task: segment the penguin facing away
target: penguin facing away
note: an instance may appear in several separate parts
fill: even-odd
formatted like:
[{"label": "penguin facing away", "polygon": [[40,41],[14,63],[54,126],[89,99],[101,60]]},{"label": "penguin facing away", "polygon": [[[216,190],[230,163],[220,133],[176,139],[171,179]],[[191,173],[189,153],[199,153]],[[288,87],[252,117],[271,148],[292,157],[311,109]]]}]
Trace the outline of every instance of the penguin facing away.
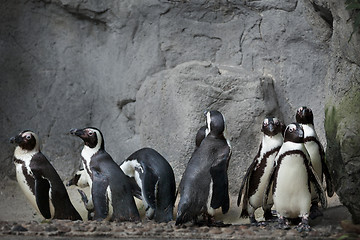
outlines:
[{"label": "penguin facing away", "polygon": [[127,177],[113,159],[105,150],[104,138],[100,130],[96,128],[89,127],[82,129],[72,129],[70,132],[71,134],[81,138],[84,142],[84,147],[81,153],[84,168],[91,191],[90,201],[87,206],[88,210],[94,210],[94,220],[100,220],[129,221],[135,221],[140,219],[138,211],[132,193],[132,186]]},{"label": "penguin facing away", "polygon": [[[314,127],[313,114],[311,109],[304,106],[297,109],[296,116],[296,121],[303,127],[304,133],[304,143],[310,157],[311,163],[321,183],[323,182],[323,176],[325,176],[327,193],[329,197],[332,197],[334,193],[333,185],[330,174],[325,161],[325,154],[322,145],[319,140]],[[321,211],[318,208],[318,203],[319,199],[315,191],[312,191],[312,201],[311,212],[310,216],[312,219],[322,215]]]},{"label": "penguin facing away", "polygon": [[149,219],[153,219],[157,222],[170,222],[173,218],[173,209],[175,201],[175,196],[176,186],[174,173],[172,168],[165,158],[155,150],[151,148],[142,148],[129,156],[120,166],[120,167],[127,176],[134,178],[141,190],[141,198],[143,201],[146,211],[146,215]]},{"label": "penguin facing away", "polygon": [[18,183],[20,187],[30,202],[39,213],[46,219],[56,219],[83,220],[72,204],[66,189],[60,177],[52,165],[40,150],[39,137],[33,131],[25,130],[16,136],[10,139],[10,142],[17,145],[14,152],[14,163],[16,167],[16,175]]},{"label": "penguin facing away", "polygon": [[275,159],[275,165],[272,172],[264,195],[263,204],[267,203],[269,192],[272,191],[273,195],[273,202],[279,218],[279,228],[286,229],[290,229],[288,219],[295,219],[300,217],[301,221],[297,227],[296,227],[298,231],[309,231],[310,227],[308,221],[310,211],[311,199],[311,188],[310,184],[313,183],[322,205],[325,209],[327,204],[325,193],[315,171],[311,165],[310,159],[303,142],[304,133],[302,127],[297,123],[292,123],[287,126],[284,136],[284,142],[279,151]]},{"label": "penguin facing away", "polygon": [[179,201],[175,225],[183,224],[190,221],[197,222],[197,217],[202,214],[207,220],[208,225],[214,223],[213,216],[216,208],[221,208],[224,215],[229,209],[228,179],[227,170],[231,153],[231,148],[227,140],[224,135],[226,128],[224,116],[218,111],[205,111],[207,127],[207,135],[201,142],[199,147],[195,150],[190,159],[181,180],[179,187],[180,200]]},{"label": "penguin facing away", "polygon": [[[248,169],[242,181],[237,202],[238,207],[239,206],[242,198],[242,211],[240,217],[249,217],[251,225],[259,225],[255,218],[255,210],[262,206],[263,196],[267,182],[268,182],[270,174],[274,164],[274,160],[283,142],[283,137],[284,125],[276,118],[268,117],[263,120],[261,131],[264,134],[257,154]],[[265,220],[269,220],[273,218],[271,211],[272,203],[268,204],[264,210],[264,216]]]}]

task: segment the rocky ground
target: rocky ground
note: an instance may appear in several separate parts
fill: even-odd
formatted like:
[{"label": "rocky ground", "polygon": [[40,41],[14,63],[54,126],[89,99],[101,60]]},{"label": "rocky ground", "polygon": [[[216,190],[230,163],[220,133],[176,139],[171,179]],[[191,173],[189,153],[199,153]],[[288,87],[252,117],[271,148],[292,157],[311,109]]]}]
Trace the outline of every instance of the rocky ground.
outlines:
[{"label": "rocky ground", "polygon": [[[216,218],[226,223],[231,223],[232,225],[225,227],[194,226],[190,224],[181,227],[175,226],[174,221],[167,223],[162,223],[158,224],[148,220],[143,217],[144,213],[140,202],[137,202],[143,220],[140,222],[114,222],[76,221],[74,222],[62,220],[42,221],[41,217],[36,213],[28,203],[22,194],[15,181],[9,179],[5,179],[0,186],[0,239],[44,239],[50,237],[57,239],[91,239],[105,239],[117,238],[130,239],[134,238],[143,239],[166,239],[170,238],[181,239],[271,239],[279,238],[286,239],[299,239],[303,238],[314,239],[360,239],[359,231],[355,226],[350,223],[350,215],[346,208],[342,206],[336,197],[329,199],[329,208],[324,211],[324,216],[310,222],[313,229],[309,232],[300,233],[294,229],[286,230],[281,230],[276,228],[276,223],[270,223],[266,226],[258,227],[250,226],[248,220],[238,218],[240,209],[236,206],[235,202],[236,198],[232,197],[232,204],[229,213],[225,215],[218,214]],[[70,195],[76,208],[82,213],[81,205],[75,188],[69,188]],[[257,214],[261,218],[261,211]]]}]

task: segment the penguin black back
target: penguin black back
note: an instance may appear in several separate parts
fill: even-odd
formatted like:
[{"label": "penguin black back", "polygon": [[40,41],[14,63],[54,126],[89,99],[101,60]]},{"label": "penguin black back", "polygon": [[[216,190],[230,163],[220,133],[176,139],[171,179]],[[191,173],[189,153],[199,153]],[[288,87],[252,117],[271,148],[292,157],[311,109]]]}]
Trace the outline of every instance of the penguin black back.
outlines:
[{"label": "penguin black back", "polygon": [[112,158],[105,150],[105,143],[103,135],[99,129],[91,127],[89,127],[82,129],[72,129],[70,133],[81,138],[84,142],[85,145],[81,153],[83,160],[83,165],[87,173],[91,188],[91,197],[93,202],[96,220],[108,219],[118,221],[132,221],[140,219],[139,214],[132,196],[132,187],[129,180]]},{"label": "penguin black back", "polygon": [[142,197],[145,205],[147,205],[147,215],[151,220],[153,217],[156,222],[167,222],[172,220],[173,216],[173,209],[175,201],[175,196],[176,186],[174,173],[172,168],[165,158],[155,150],[151,148],[142,148],[129,156],[121,165],[121,167],[126,175],[137,178],[137,181],[142,191]]},{"label": "penguin black back", "polygon": [[192,155],[186,168],[179,187],[180,199],[177,212],[176,225],[185,223],[192,220],[196,221],[197,217],[202,213],[208,216],[208,220],[212,219],[214,214],[214,210],[221,207],[223,214],[227,212],[229,208],[228,181],[227,170],[231,153],[231,149],[224,135],[225,127],[225,120],[222,114],[217,111],[207,111],[205,113],[208,133],[199,146]]}]

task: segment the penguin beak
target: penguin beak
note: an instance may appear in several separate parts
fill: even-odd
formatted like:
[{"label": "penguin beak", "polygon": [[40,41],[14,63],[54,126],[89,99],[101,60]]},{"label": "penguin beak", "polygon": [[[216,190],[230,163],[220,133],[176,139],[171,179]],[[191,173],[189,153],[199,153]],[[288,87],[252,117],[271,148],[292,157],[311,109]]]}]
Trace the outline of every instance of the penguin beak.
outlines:
[{"label": "penguin beak", "polygon": [[83,134],[83,130],[81,129],[71,129],[70,132],[70,134],[76,136],[81,137]]},{"label": "penguin beak", "polygon": [[15,136],[17,137],[11,137],[10,140],[9,140],[11,144],[20,144],[22,142],[22,138],[19,136]]},{"label": "penguin beak", "polygon": [[15,137],[11,137],[9,141],[10,141],[11,144],[14,144],[15,142]]},{"label": "penguin beak", "polygon": [[274,125],[273,124],[269,124],[268,127],[270,132],[273,132],[274,130]]}]

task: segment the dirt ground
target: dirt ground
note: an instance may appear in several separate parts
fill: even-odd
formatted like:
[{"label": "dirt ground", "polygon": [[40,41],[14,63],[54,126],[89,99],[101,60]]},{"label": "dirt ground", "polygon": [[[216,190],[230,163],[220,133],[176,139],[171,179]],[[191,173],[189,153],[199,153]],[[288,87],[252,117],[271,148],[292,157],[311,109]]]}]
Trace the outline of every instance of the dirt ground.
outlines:
[{"label": "dirt ground", "polygon": [[[328,199],[328,208],[323,212],[324,216],[309,222],[313,230],[309,232],[299,233],[295,229],[285,230],[276,229],[276,223],[270,223],[265,226],[259,227],[251,226],[248,219],[239,219],[240,208],[236,206],[236,196],[231,197],[231,206],[229,212],[224,215],[217,213],[216,219],[232,225],[225,227],[220,227],[194,226],[190,224],[181,227],[175,226],[174,221],[159,224],[152,221],[147,220],[144,215],[144,209],[141,202],[137,201],[138,208],[142,218],[142,222],[113,222],[77,221],[73,222],[61,220],[44,221],[28,202],[18,186],[16,181],[9,179],[4,179],[0,185],[0,239],[18,239],[21,235],[21,239],[41,239],[51,236],[55,239],[82,239],[83,236],[87,239],[119,238],[128,239],[136,238],[141,239],[166,239],[170,238],[183,239],[270,239],[278,238],[287,239],[299,239],[305,237],[311,239],[360,239],[360,234],[351,232],[359,231],[357,226],[351,224],[351,217],[347,209],[341,204],[336,196]],[[86,213],[78,193],[76,187],[69,187],[68,190],[71,200],[84,219],[85,219]],[[261,220],[262,212],[258,210],[257,215],[259,220]]]}]

